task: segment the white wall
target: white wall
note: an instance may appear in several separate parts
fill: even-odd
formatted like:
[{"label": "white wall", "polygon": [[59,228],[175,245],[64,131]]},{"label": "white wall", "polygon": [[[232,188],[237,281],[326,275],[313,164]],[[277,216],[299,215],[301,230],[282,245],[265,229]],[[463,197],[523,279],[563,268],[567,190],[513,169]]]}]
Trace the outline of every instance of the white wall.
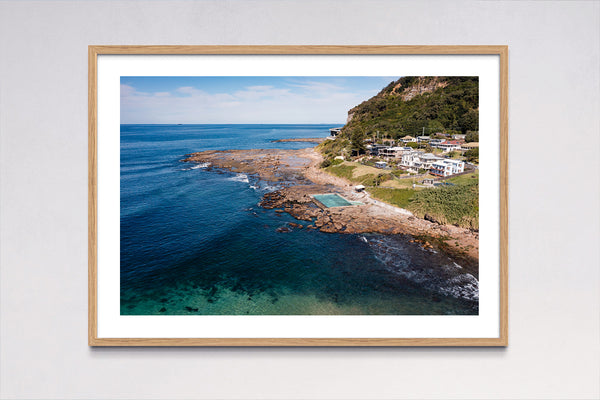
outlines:
[{"label": "white wall", "polygon": [[[208,1],[191,2],[93,1],[0,2],[0,243],[1,247],[0,294],[0,395],[4,398],[438,398],[596,398],[600,397],[599,180],[600,163],[599,2],[508,2]],[[87,348],[87,44],[509,44],[510,53],[510,346],[506,349],[453,348],[311,349]],[[552,163],[557,155],[577,163]],[[545,173],[528,173],[539,165],[545,165]]]}]

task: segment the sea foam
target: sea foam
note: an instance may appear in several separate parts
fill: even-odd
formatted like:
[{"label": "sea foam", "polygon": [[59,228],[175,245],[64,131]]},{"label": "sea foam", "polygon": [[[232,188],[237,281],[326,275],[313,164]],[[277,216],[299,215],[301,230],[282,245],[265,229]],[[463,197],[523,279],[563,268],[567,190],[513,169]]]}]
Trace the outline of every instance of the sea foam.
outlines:
[{"label": "sea foam", "polygon": [[198,169],[204,169],[210,167],[211,163],[209,162],[204,162],[206,163],[202,163],[196,164],[190,167],[181,169],[182,171],[186,171]]},{"label": "sea foam", "polygon": [[432,266],[431,261],[419,260],[419,253],[410,248],[409,244],[400,239],[392,237],[381,236],[372,238],[368,241],[377,259],[384,263],[388,270],[399,276],[427,289],[448,296],[475,301],[479,300],[479,292],[478,281],[473,275],[466,273],[460,265],[448,259],[443,259],[439,254],[439,264]]},{"label": "sea foam", "polygon": [[192,167],[191,168],[191,169],[208,168],[211,164],[210,162],[206,162],[204,163],[200,163]]},{"label": "sea foam", "polygon": [[245,174],[238,174],[234,176],[228,179],[228,180],[233,181],[241,182],[245,183],[249,183],[249,180],[247,175]]}]

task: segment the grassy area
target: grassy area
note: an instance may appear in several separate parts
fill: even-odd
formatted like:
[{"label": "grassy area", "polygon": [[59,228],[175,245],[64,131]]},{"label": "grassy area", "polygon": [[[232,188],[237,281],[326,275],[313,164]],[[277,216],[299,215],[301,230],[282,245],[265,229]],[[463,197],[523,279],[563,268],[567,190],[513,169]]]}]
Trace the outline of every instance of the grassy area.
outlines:
[{"label": "grassy area", "polygon": [[390,204],[395,205],[402,208],[408,209],[411,202],[411,198],[415,195],[415,190],[411,189],[399,189],[377,188],[369,188],[368,191],[374,198],[382,200]]},{"label": "grassy area", "polygon": [[333,165],[324,169],[328,172],[339,177],[345,178],[349,180],[353,181],[353,173],[357,166],[351,163],[345,162],[338,165]]},{"label": "grassy area", "polygon": [[[406,172],[401,170],[385,170],[369,166],[354,162],[345,161],[336,166],[335,163],[324,169],[329,173],[347,179],[356,184],[362,184],[366,186],[377,186],[377,180],[379,181],[379,185],[401,189],[406,188],[412,188],[413,182],[418,184],[425,178],[423,177],[412,179],[397,179],[393,176],[392,172],[397,175],[406,175]],[[425,177],[433,177],[429,175]]]},{"label": "grassy area", "polygon": [[389,172],[385,172],[384,170],[369,166],[356,163],[357,167],[354,172],[354,177],[358,178],[362,175],[366,175],[370,174],[373,175],[377,175],[383,173],[388,173],[389,175]]},{"label": "grassy area", "polygon": [[428,215],[437,221],[443,224],[451,224],[474,229],[478,229],[479,209],[478,204],[479,196],[478,183],[474,178],[472,182],[455,186],[443,187],[432,189],[426,189],[415,193],[409,204],[408,209],[416,215],[421,218]]},{"label": "grassy area", "polygon": [[423,218],[427,215],[443,224],[451,224],[467,228],[478,229],[479,207],[478,172],[448,179],[448,182],[453,182],[456,186],[419,189],[412,189],[412,179],[387,181],[381,184],[385,186],[391,186],[399,188],[369,188],[368,190],[372,197],[411,211],[418,217]]},{"label": "grassy area", "polygon": [[469,184],[473,182],[478,182],[479,173],[478,169],[476,172],[468,174],[457,176],[458,177],[449,178],[445,181],[453,183],[456,185],[464,185]]},{"label": "grassy area", "polygon": [[354,178],[353,181],[354,183],[361,184],[365,186],[374,186],[376,185],[376,181],[377,175],[373,174],[364,174],[366,175],[361,175],[357,178]]},{"label": "grassy area", "polygon": [[[413,179],[392,179],[394,180],[389,180],[382,183],[383,186],[402,189],[408,188],[412,188],[413,183]],[[414,183],[419,183],[419,179],[414,178]]]},{"label": "grassy area", "polygon": [[358,163],[346,161],[338,165],[332,165],[324,169],[328,172],[339,177],[347,179],[356,184],[362,184],[366,186],[372,186],[376,185],[376,180],[380,175],[379,182],[387,181],[392,178],[390,172],[380,169],[363,165]]}]

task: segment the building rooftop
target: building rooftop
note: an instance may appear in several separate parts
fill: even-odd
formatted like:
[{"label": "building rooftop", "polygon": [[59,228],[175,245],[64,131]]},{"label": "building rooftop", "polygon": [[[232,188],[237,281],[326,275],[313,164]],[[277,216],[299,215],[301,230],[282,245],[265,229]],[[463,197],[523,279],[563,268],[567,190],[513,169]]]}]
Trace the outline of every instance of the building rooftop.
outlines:
[{"label": "building rooftop", "polygon": [[430,160],[440,160],[441,158],[434,155],[435,154],[429,153],[425,153],[427,154],[424,154],[420,157],[422,158]]},{"label": "building rooftop", "polygon": [[461,143],[458,141],[452,140],[454,141],[447,141],[444,143],[442,144],[454,145],[458,145]]},{"label": "building rooftop", "polygon": [[439,162],[443,163],[458,164],[462,163],[464,162],[460,160],[450,159],[444,159]]}]

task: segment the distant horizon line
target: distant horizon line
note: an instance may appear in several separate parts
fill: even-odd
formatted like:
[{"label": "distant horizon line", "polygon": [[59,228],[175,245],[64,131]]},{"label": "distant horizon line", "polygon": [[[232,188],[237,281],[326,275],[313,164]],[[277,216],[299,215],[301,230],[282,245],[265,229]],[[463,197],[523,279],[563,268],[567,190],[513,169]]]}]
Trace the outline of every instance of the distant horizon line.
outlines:
[{"label": "distant horizon line", "polygon": [[120,125],[333,125],[344,126],[346,123],[120,123]]}]

